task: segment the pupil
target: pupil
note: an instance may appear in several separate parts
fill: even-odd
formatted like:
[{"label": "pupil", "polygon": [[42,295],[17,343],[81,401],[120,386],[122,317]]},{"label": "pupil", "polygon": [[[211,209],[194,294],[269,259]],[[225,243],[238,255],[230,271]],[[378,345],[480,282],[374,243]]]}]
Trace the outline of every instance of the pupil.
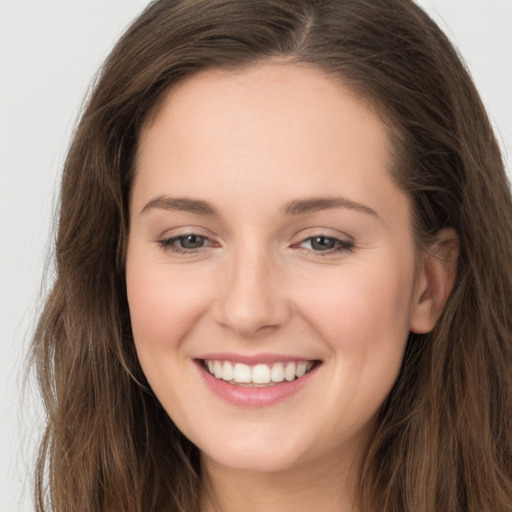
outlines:
[{"label": "pupil", "polygon": [[203,238],[202,236],[194,235],[189,235],[187,236],[182,238],[181,243],[181,244],[183,248],[192,249],[201,247],[203,244]]},{"label": "pupil", "polygon": [[334,248],[335,244],[335,240],[331,238],[327,237],[314,237],[311,241],[311,245],[313,249],[322,251],[323,250],[329,250]]}]

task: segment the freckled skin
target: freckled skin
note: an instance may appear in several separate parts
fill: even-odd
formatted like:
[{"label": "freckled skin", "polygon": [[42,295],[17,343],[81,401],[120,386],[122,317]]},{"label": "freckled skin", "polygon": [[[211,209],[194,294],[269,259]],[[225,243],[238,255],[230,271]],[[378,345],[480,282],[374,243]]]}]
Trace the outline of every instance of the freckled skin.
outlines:
[{"label": "freckled skin", "polygon": [[[186,80],[171,91],[157,116],[143,133],[131,201],[131,216],[126,275],[134,338],[141,365],[157,397],[181,430],[200,448],[206,468],[219,473],[235,468],[254,474],[270,472],[284,474],[307,464],[311,474],[317,468],[330,468],[337,479],[361,453],[373,428],[375,416],[397,377],[409,331],[428,328],[417,282],[409,200],[390,177],[391,156],[386,130],[378,118],[346,90],[313,68],[267,64],[237,72],[207,71]],[[236,407],[213,394],[203,383],[194,357],[210,352],[291,354],[323,362],[303,390],[267,408]],[[376,215],[350,208],[336,207],[294,215],[282,214],[282,206],[298,198],[340,196],[373,209]],[[152,207],[141,213],[145,205],[156,196],[186,197],[207,202],[215,208],[217,215]],[[326,253],[311,244],[312,236],[353,242],[353,248]],[[191,233],[201,236],[205,243],[192,250],[183,247],[183,237]],[[158,241],[175,237],[172,245],[163,247]]]}]

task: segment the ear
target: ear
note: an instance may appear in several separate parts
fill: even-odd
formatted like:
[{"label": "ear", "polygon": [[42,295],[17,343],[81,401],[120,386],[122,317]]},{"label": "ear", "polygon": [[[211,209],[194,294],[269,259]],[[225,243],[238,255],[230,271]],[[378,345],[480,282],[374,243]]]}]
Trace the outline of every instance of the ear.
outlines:
[{"label": "ear", "polygon": [[438,233],[434,242],[421,254],[417,273],[416,286],[411,312],[410,331],[417,333],[426,333],[431,331],[434,327],[454,286],[459,250],[459,241],[457,233],[451,228],[445,228]]}]

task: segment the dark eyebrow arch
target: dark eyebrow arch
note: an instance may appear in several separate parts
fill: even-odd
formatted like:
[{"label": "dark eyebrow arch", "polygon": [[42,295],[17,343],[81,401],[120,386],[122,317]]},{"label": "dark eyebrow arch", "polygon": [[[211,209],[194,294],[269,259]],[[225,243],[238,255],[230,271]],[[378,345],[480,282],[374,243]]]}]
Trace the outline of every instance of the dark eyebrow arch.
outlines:
[{"label": "dark eyebrow arch", "polygon": [[319,211],[327,209],[340,208],[344,208],[351,209],[372,215],[378,217],[377,212],[371,208],[362,204],[352,201],[342,197],[317,197],[294,200],[284,206],[282,210],[285,215],[300,215]]},{"label": "dark eyebrow arch", "polygon": [[153,208],[168,210],[181,211],[203,215],[215,216],[219,215],[216,209],[205,201],[182,197],[175,198],[164,196],[157,196],[149,201],[142,209],[141,214]]}]

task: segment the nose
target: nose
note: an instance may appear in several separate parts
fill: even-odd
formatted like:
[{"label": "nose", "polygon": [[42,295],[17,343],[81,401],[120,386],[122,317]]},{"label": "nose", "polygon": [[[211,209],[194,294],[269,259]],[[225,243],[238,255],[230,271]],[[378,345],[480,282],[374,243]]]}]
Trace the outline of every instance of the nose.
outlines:
[{"label": "nose", "polygon": [[224,278],[218,295],[217,314],[218,323],[244,337],[249,337],[276,330],[287,322],[291,313],[291,305],[286,296],[286,292],[278,263],[269,254],[260,248],[260,251],[242,250],[233,255],[222,277]]}]

